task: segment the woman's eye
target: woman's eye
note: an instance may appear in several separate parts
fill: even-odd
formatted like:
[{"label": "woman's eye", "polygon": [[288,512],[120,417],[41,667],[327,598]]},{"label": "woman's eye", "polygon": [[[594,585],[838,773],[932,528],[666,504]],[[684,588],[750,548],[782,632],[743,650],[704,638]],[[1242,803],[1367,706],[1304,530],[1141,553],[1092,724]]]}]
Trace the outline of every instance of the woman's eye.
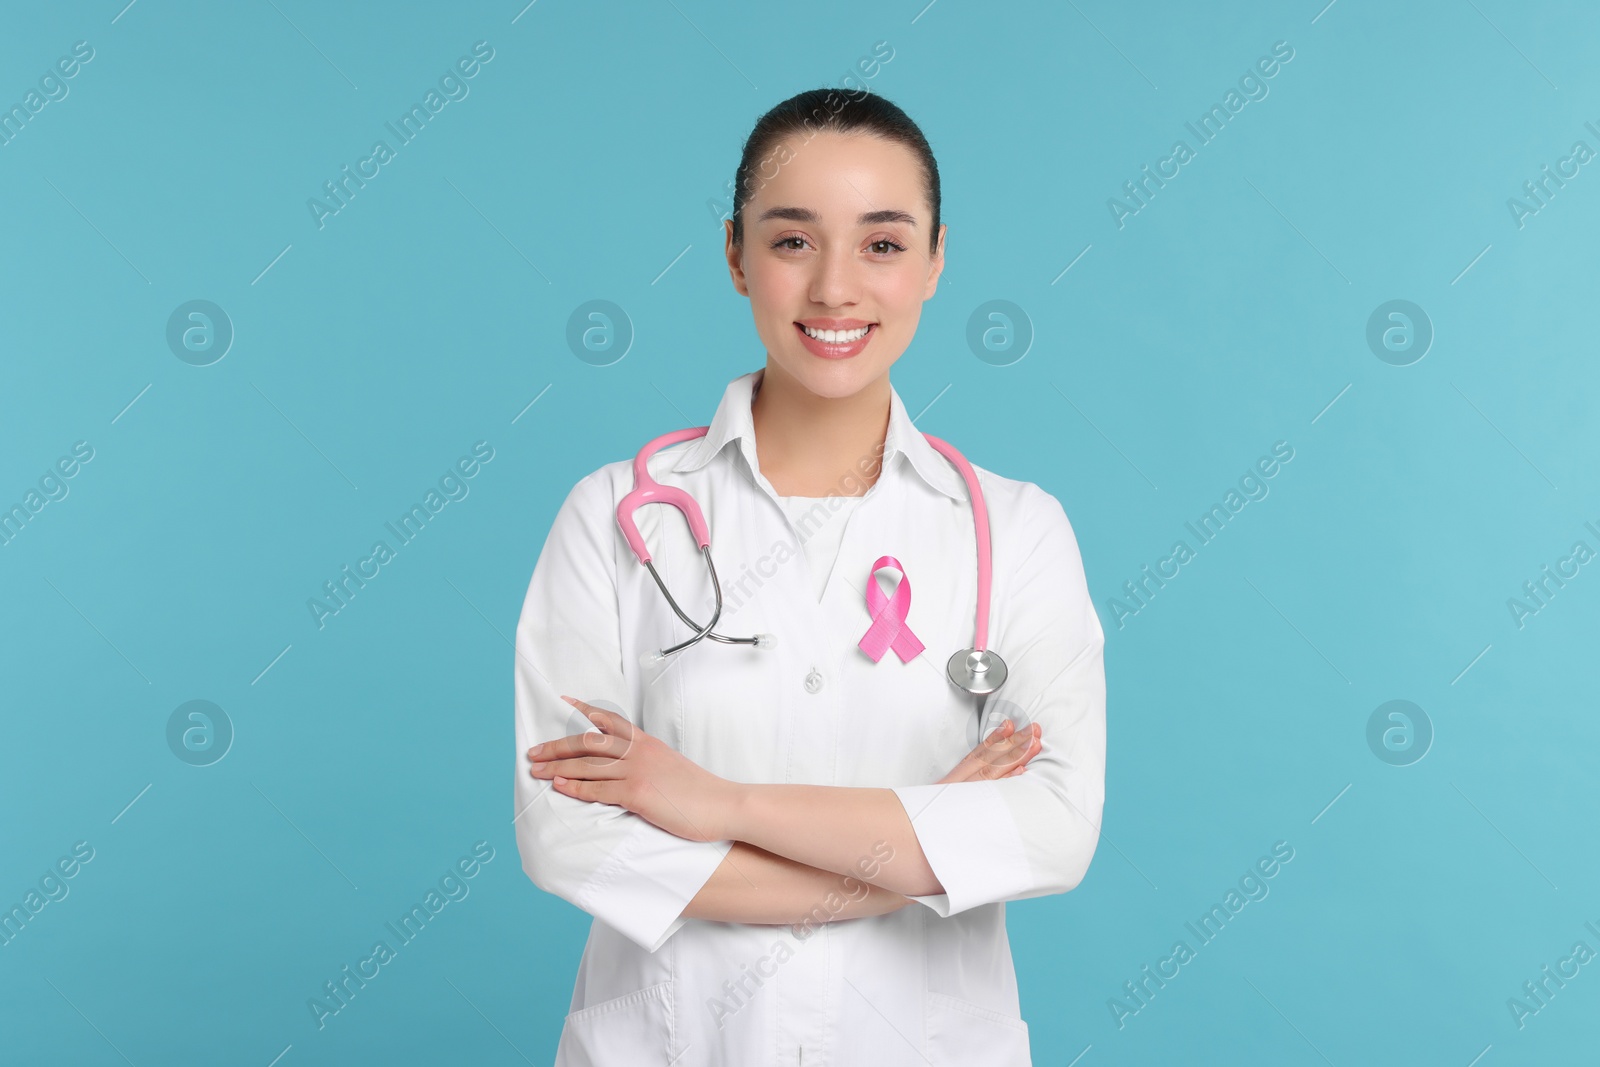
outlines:
[{"label": "woman's eye", "polygon": [[791,250],[798,250],[797,243],[802,245],[806,242],[803,237],[791,235],[779,238],[772,243],[772,248],[786,251]]},{"label": "woman's eye", "polygon": [[[890,250],[901,252],[905,251],[904,247],[894,240],[886,238],[882,238],[874,241],[869,244],[869,248],[877,250],[877,254],[884,255],[890,254]],[[880,251],[879,246],[887,246]]]}]

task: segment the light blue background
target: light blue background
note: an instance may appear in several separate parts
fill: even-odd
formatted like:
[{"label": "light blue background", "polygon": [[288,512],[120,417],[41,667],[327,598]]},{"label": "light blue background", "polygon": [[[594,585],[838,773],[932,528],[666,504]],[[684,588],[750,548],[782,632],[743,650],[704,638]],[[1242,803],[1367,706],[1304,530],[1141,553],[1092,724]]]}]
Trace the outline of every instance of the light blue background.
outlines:
[{"label": "light blue background", "polygon": [[[95,56],[0,154],[6,255],[0,257],[0,505],[11,506],[79,439],[95,456],[0,554],[4,905],[83,839],[96,856],[0,955],[4,1063],[550,1063],[588,921],[522,875],[511,832],[511,633],[553,510],[578,478],[664,430],[707,422],[727,380],[764,362],[746,304],[727,281],[717,213],[752,121],[786,95],[840,81],[881,40],[894,54],[869,83],[923,125],[942,166],[950,264],[893,381],[920,424],[996,472],[1042,484],[1072,517],[1107,634],[1109,752],[1103,845],[1079,890],[1007,910],[1037,1063],[1536,1064],[1590,1055],[1600,1034],[1600,963],[1591,963],[1519,1030],[1505,1003],[1600,924],[1595,705],[1600,564],[1589,564],[1519,630],[1505,603],[1600,524],[1594,309],[1600,164],[1589,164],[1520,228],[1506,202],[1600,123],[1599,14],[1578,2],[1136,4],[837,3],[766,9],[708,2],[380,4],[108,2],[7,6],[0,46],[0,104],[12,105],[79,39]],[[496,851],[471,888],[319,1032],[305,1004],[481,838]],[[481,439],[496,455],[428,528],[319,631],[305,604]],[[1271,887],[1119,1030],[1107,1005],[1280,839],[1296,850]],[[305,204],[480,39],[495,58],[321,230]],[[1280,439],[1295,459],[1137,615],[1118,628],[1109,601]],[[1106,204],[1280,40],[1295,58],[1120,230]],[[193,298],[220,304],[237,332],[226,358],[201,368],[176,359],[164,340],[168,315]],[[567,316],[592,298],[617,302],[637,333],[626,359],[597,368],[567,348]],[[1392,367],[1366,346],[1367,317],[1392,298],[1420,304],[1437,334],[1421,362]],[[1437,733],[1421,762],[1391,767],[1367,747],[1367,717],[1391,698],[1421,705]],[[193,768],[167,748],[167,719],[192,698],[223,707],[237,734],[221,762]],[[1021,306],[1035,335],[1025,359],[995,367],[966,346],[968,316],[993,298]]]}]

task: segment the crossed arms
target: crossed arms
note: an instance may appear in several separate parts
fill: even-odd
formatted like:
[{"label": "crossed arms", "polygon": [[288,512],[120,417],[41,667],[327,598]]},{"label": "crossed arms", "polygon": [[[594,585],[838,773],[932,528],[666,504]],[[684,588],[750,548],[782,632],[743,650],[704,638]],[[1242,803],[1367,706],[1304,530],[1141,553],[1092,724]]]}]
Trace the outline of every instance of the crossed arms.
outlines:
[{"label": "crossed arms", "polygon": [[[618,714],[563,696],[600,730],[571,735],[528,749],[529,775],[550,781],[561,794],[586,802],[616,804],[683,840],[735,842],[710,877],[681,913],[682,917],[746,923],[797,923],[816,913],[817,903],[833,894],[841,906],[827,909],[830,920],[884,914],[910,903],[912,896],[944,893],[901,801],[892,789],[803,785],[745,785],[713,775]],[[1019,732],[1007,719],[939,782],[991,780],[1019,775],[1042,746],[1037,723]]]}]

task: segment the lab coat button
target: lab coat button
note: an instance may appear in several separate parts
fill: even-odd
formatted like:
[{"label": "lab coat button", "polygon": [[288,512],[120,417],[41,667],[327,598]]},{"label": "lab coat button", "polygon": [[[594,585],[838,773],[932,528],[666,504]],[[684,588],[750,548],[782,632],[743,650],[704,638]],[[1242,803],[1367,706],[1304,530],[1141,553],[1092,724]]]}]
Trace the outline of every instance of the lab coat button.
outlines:
[{"label": "lab coat button", "polygon": [[804,684],[807,691],[814,694],[819,691],[823,683],[823,677],[814,667],[806,677]]}]

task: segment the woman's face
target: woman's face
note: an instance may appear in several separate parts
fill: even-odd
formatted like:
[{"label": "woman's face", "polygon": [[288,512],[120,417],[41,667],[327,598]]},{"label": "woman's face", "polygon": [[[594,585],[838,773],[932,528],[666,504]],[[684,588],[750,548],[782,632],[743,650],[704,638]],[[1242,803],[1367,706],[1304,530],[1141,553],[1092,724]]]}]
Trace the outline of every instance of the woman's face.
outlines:
[{"label": "woman's face", "polygon": [[[938,254],[929,257],[931,206],[925,200],[922,172],[915,155],[905,146],[866,134],[825,131],[805,142],[803,134],[791,135],[754,169],[752,194],[744,205],[743,250],[732,245],[732,221],[725,222],[727,258],[736,290],[750,298],[756,328],[770,359],[818,396],[851,396],[884,374],[908,346],[916,330],[923,301],[933,296],[943,264],[945,226],[940,227]],[[803,333],[802,326],[837,330],[846,336],[812,341]],[[849,341],[862,326],[868,329],[863,341]]]}]

